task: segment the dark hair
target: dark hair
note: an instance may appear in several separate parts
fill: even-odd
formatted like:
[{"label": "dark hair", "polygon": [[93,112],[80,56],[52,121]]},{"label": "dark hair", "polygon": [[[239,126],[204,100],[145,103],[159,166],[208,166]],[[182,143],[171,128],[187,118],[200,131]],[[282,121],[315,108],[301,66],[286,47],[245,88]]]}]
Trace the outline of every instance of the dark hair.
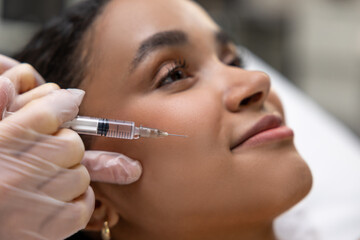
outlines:
[{"label": "dark hair", "polygon": [[86,34],[97,17],[101,12],[104,7],[110,0],[86,0],[69,8],[60,16],[51,21],[40,30],[21,51],[13,57],[17,60],[31,64],[44,78],[48,82],[55,82],[62,88],[78,87],[85,76],[85,72],[89,56],[88,51],[84,51],[83,44]]}]

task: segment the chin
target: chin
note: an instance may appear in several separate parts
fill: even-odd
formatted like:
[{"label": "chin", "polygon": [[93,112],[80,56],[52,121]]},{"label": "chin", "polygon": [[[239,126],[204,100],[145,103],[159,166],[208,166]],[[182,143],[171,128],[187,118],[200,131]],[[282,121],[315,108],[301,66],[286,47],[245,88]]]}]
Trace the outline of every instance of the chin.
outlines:
[{"label": "chin", "polygon": [[312,175],[309,167],[299,153],[295,150],[288,159],[284,159],[291,162],[291,166],[289,166],[289,171],[286,177],[288,178],[282,186],[283,191],[287,193],[283,195],[283,199],[279,199],[278,198],[279,202],[283,202],[283,206],[281,212],[285,211],[292,207],[303,199],[310,191],[312,187]]},{"label": "chin", "polygon": [[271,147],[268,148],[266,152],[272,163],[266,166],[268,171],[266,177],[271,184],[268,185],[270,189],[267,196],[262,196],[266,199],[264,204],[266,205],[265,209],[267,217],[273,219],[292,207],[299,202],[310,192],[312,185],[312,175],[309,166],[298,152],[292,142],[288,142],[282,146],[275,147],[276,151]]}]

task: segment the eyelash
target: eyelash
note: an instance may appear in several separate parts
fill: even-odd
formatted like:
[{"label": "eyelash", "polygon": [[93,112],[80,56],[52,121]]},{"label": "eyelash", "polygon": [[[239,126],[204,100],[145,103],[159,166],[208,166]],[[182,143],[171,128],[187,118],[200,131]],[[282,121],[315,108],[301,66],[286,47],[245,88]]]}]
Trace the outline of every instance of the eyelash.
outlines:
[{"label": "eyelash", "polygon": [[[183,59],[179,59],[175,61],[172,66],[168,68],[167,74],[166,74],[160,78],[160,80],[157,86],[157,88],[160,88],[164,86],[180,80],[185,79],[189,77],[187,73],[188,71],[188,66],[185,60]],[[176,79],[170,82],[166,82],[166,80],[174,76],[172,75],[180,71],[183,71],[181,72],[187,76],[183,77],[182,76],[178,79]]]},{"label": "eyelash", "polygon": [[[168,68],[168,70],[166,74],[160,78],[160,80],[157,85],[157,88],[160,88],[166,85],[171,84],[175,82],[180,80],[187,79],[189,76],[187,72],[188,72],[188,66],[185,59],[179,59],[174,62],[172,66]],[[227,65],[236,67],[243,68],[243,63],[241,58],[237,56],[235,56],[230,63],[227,63]],[[182,71],[181,73],[185,74],[185,77],[181,77],[170,82],[166,82],[166,80],[172,77],[176,73],[180,71]]]},{"label": "eyelash", "polygon": [[230,63],[227,64],[230,66],[238,67],[240,68],[244,68],[244,64],[241,58],[237,56],[235,57],[234,57]]}]

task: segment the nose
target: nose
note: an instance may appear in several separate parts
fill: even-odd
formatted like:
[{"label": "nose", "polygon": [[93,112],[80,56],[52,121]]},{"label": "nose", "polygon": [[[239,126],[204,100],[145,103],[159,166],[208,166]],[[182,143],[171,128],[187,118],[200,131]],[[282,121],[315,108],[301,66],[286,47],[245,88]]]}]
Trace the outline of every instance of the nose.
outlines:
[{"label": "nose", "polygon": [[241,111],[247,109],[261,109],[269,93],[270,89],[270,78],[265,72],[256,71],[236,70],[237,72],[230,76],[232,79],[228,83],[227,87],[224,94],[224,103],[227,109],[232,112],[236,112]]}]

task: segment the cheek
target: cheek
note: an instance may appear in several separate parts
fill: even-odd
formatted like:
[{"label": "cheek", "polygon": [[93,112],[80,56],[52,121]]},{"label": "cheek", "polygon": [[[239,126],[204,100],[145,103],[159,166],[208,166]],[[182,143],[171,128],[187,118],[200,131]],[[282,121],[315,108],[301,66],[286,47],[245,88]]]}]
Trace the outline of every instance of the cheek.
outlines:
[{"label": "cheek", "polygon": [[[209,92],[188,92],[181,93],[166,97],[162,96],[153,96],[133,101],[119,112],[119,116],[124,116],[142,125],[161,129],[170,133],[187,135],[189,138],[171,137],[156,139],[140,139],[131,141],[95,138],[91,148],[120,152],[130,157],[141,161],[144,170],[141,178],[132,189],[132,194],[137,195],[131,202],[139,207],[152,205],[160,207],[156,211],[166,211],[176,204],[179,210],[186,208],[180,206],[185,203],[184,198],[192,196],[201,189],[207,189],[214,186],[215,180],[220,178],[225,169],[221,160],[224,156],[224,151],[219,140],[219,134],[221,127],[222,103],[215,97],[209,97]],[[144,213],[149,209],[143,209]],[[169,197],[173,199],[169,202]]]},{"label": "cheek", "polygon": [[[163,139],[170,142],[178,140],[183,140],[180,142],[197,142],[200,144],[204,144],[211,143],[217,136],[221,126],[222,107],[221,102],[217,102],[214,97],[209,97],[209,93],[200,91],[190,91],[167,96],[166,97],[156,95],[151,98],[144,98],[138,101],[130,108],[126,110],[137,123],[146,126],[156,128],[175,134],[185,135],[189,138],[168,137]],[[152,140],[146,139],[143,141],[149,142]],[[205,138],[209,141],[200,141]],[[158,142],[161,139],[159,139],[151,142]]]},{"label": "cheek", "polygon": [[[200,161],[210,155],[218,152],[220,146],[219,137],[221,130],[221,125],[222,106],[221,101],[217,101],[215,97],[209,97],[209,92],[195,91],[191,91],[168,95],[154,94],[144,97],[134,99],[125,106],[119,108],[118,113],[113,112],[112,116],[119,119],[123,118],[134,121],[139,125],[160,129],[174,134],[187,135],[187,138],[176,137],[170,136],[165,138],[155,139],[142,139],[129,141],[125,140],[97,138],[93,138],[92,148],[104,150],[120,152],[141,161],[145,170],[157,171],[160,174],[171,172],[166,168],[179,168],[184,163],[183,159]],[[170,161],[169,160],[169,159],[178,159]]]}]

